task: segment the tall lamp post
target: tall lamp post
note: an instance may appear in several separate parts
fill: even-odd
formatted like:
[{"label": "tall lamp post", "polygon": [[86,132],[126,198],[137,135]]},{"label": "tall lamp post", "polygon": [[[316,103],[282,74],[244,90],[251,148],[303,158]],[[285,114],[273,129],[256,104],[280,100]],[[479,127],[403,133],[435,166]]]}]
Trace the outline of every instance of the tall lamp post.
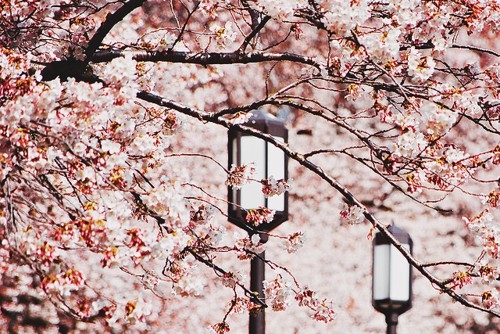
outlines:
[{"label": "tall lamp post", "polygon": [[[373,243],[372,304],[376,310],[384,314],[387,325],[387,334],[396,334],[396,328],[398,321],[398,316],[408,310],[412,307],[412,290],[411,267],[410,263],[390,241],[389,238],[380,232],[375,235]],[[392,225],[387,229],[411,254],[413,249],[413,243],[409,234],[402,229]]]},{"label": "tall lamp post", "polygon": [[[262,185],[257,182],[251,182],[238,189],[228,187],[228,217],[230,222],[247,231],[251,236],[258,233],[263,243],[267,241],[267,233],[288,219],[288,193],[266,198],[262,190]],[[282,179],[287,179],[287,159],[283,151],[263,139],[242,132],[232,127],[228,133],[228,165],[230,169],[232,165],[240,166],[244,164],[254,163],[256,173],[253,177],[258,180],[266,179],[272,176],[277,180]],[[250,127],[270,135],[276,140],[284,143],[288,142],[288,132],[283,121],[261,110],[254,110],[248,121],[242,125]],[[251,291],[258,293],[258,298],[264,301],[263,281],[265,277],[265,251],[251,259],[251,265],[250,274],[251,278],[250,287]],[[265,222],[257,226],[250,226],[246,221],[247,210],[260,208],[265,207],[275,211],[272,221]],[[265,334],[265,314],[262,310],[256,314],[250,314],[249,325],[249,334]]]}]

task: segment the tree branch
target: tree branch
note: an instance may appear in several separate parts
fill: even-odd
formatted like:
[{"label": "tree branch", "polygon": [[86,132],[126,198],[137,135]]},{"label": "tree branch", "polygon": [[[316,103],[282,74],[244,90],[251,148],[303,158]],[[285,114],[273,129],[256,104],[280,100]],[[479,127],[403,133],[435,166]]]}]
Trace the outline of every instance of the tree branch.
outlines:
[{"label": "tree branch", "polygon": [[[290,53],[275,53],[253,52],[246,53],[234,52],[222,53],[224,52],[204,52],[196,53],[184,51],[175,51],[171,50],[164,52],[154,52],[142,51],[132,52],[134,60],[144,62],[161,62],[182,63],[197,64],[205,66],[209,65],[228,64],[241,64],[265,62],[276,61],[288,61],[310,65],[320,69],[320,64],[312,58]],[[113,59],[124,56],[125,52],[116,50],[104,50],[98,52],[91,58],[91,62],[98,63],[111,61]]]},{"label": "tree branch", "polygon": [[122,20],[135,9],[142,6],[142,4],[147,0],[130,0],[117,10],[113,13],[107,15],[105,20],[100,26],[93,36],[89,42],[87,47],[85,50],[86,60],[87,64],[100,46],[104,39],[114,26]]},{"label": "tree branch", "polygon": [[[263,29],[266,23],[270,20],[270,16],[265,16],[252,31],[248,36],[246,36],[242,44],[239,49],[240,52],[244,52],[247,47],[252,39],[259,33],[259,31]],[[252,16],[252,21],[254,20]]]},{"label": "tree branch", "polygon": [[58,77],[63,81],[70,77],[87,82],[95,82],[101,80],[90,73],[86,73],[88,65],[99,47],[106,36],[115,25],[131,12],[142,5],[147,0],[130,0],[113,13],[107,15],[105,20],[98,29],[90,40],[85,50],[85,60],[78,60],[72,57],[65,59],[48,63],[41,72],[43,80],[48,81],[52,80]]}]

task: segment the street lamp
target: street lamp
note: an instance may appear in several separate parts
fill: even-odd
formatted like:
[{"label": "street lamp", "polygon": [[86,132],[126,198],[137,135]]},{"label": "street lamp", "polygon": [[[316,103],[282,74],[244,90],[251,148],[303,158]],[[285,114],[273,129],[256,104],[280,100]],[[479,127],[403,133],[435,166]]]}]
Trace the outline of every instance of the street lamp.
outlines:
[{"label": "street lamp", "polygon": [[[247,231],[251,236],[258,233],[263,243],[267,241],[267,233],[288,219],[288,193],[270,197],[265,197],[262,191],[262,185],[258,182],[251,182],[238,189],[228,187],[228,218],[230,222]],[[273,176],[275,180],[287,179],[288,173],[287,169],[288,163],[284,152],[269,142],[234,128],[230,128],[228,134],[228,162],[229,170],[233,165],[240,166],[253,162],[255,170],[253,178],[259,181]],[[254,110],[247,122],[241,125],[249,127],[271,136],[278,142],[287,143],[288,139],[288,132],[283,121],[261,110]],[[251,278],[250,287],[251,291],[257,292],[259,299],[264,300],[263,283],[265,276],[265,251],[251,259],[251,267],[250,274]],[[245,220],[248,210],[263,207],[276,211],[272,220],[256,226],[251,225]],[[263,310],[255,314],[250,314],[249,330],[250,334],[265,334],[265,314]]]},{"label": "street lamp", "polygon": [[[398,321],[398,316],[408,310],[412,307],[412,289],[411,266],[408,261],[394,245],[392,245],[388,237],[380,232],[376,233],[373,244],[372,304],[375,309],[385,315],[387,326],[387,334],[395,334]],[[412,239],[408,233],[402,229],[392,225],[387,229],[401,245],[412,253],[413,245]]]}]

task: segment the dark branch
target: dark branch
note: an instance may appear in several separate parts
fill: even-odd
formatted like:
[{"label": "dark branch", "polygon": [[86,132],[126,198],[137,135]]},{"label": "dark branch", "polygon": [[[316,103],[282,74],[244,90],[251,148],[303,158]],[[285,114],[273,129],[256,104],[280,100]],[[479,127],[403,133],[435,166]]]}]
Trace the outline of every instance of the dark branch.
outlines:
[{"label": "dark branch", "polygon": [[115,12],[107,15],[105,20],[98,29],[89,42],[85,52],[86,58],[87,63],[95,53],[101,44],[104,39],[114,26],[122,20],[129,14],[134,10],[142,5],[146,0],[131,0],[126,3]]},{"label": "dark branch", "polygon": [[110,30],[127,15],[135,9],[141,6],[146,0],[131,0],[126,3],[115,12],[107,15],[105,20],[98,29],[89,42],[85,52],[86,60],[78,60],[71,56],[67,59],[65,59],[48,63],[45,68],[41,71],[42,77],[44,81],[50,81],[56,79],[58,76],[63,82],[69,78],[72,77],[79,81],[92,82],[102,81],[94,75],[88,65],[95,53]]},{"label": "dark branch", "polygon": [[[258,24],[248,36],[246,36],[244,41],[239,49],[240,52],[244,52],[247,47],[252,39],[263,29],[266,23],[270,20],[270,16],[265,16]],[[252,16],[252,20],[253,22],[253,18]]]},{"label": "dark branch", "polygon": [[[306,57],[291,53],[274,53],[252,52],[246,53],[232,52],[228,53],[206,52],[195,53],[191,52],[180,51],[150,52],[144,51],[142,52],[134,52],[132,58],[137,61],[148,62],[160,62],[183,63],[197,64],[205,66],[209,65],[226,64],[241,64],[265,62],[276,61],[288,61],[310,65],[319,68],[320,64],[310,57]],[[114,50],[98,51],[90,60],[95,63],[108,62],[113,59],[124,56],[125,52]]]},{"label": "dark branch", "polygon": [[180,42],[189,22],[189,21],[198,8],[200,4],[200,2],[197,2],[194,7],[193,10],[189,11],[188,9],[188,15],[177,37],[170,48],[171,49],[172,49]]}]

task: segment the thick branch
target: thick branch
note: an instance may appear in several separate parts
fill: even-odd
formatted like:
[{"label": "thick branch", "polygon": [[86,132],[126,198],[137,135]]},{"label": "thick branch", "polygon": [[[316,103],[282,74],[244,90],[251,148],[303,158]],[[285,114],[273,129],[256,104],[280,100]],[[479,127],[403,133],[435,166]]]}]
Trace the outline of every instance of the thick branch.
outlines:
[{"label": "thick branch", "polygon": [[100,46],[104,39],[114,26],[122,20],[129,14],[134,10],[142,5],[146,0],[130,0],[117,10],[113,13],[107,15],[105,20],[98,29],[89,42],[85,52],[87,58],[87,62],[94,54]]},{"label": "thick branch", "polygon": [[98,29],[90,40],[85,51],[85,60],[78,60],[73,57],[48,63],[41,72],[43,80],[48,81],[52,80],[58,77],[63,81],[70,77],[74,77],[78,80],[89,82],[95,82],[101,80],[91,73],[86,73],[88,69],[88,65],[95,53],[110,30],[127,15],[135,9],[141,6],[146,0],[130,0],[113,13],[107,15],[105,20]]},{"label": "thick branch", "polygon": [[[242,64],[275,61],[288,61],[310,65],[319,68],[321,65],[312,58],[290,53],[275,53],[253,52],[246,53],[232,52],[227,53],[219,52],[203,52],[197,53],[182,51],[150,52],[144,51],[133,52],[132,58],[137,61],[148,62],[160,62],[183,63],[197,64],[205,66],[209,65],[228,64]],[[90,60],[95,63],[108,62],[116,58],[124,56],[125,52],[116,50],[106,51],[98,51]]]}]

